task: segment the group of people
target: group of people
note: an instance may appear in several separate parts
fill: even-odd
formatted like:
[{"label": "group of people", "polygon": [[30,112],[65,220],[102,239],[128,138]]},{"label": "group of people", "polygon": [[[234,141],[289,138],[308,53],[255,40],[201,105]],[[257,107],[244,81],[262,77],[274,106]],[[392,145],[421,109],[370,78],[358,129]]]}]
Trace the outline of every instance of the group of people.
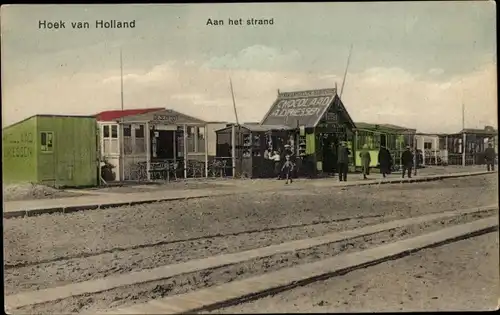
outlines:
[{"label": "group of people", "polygon": [[[286,178],[286,185],[293,182],[292,176],[295,165],[292,160],[293,151],[291,145],[286,144],[283,154],[279,151],[275,150],[275,151],[269,150],[265,151],[264,158],[268,159],[272,161],[274,165],[274,175],[279,179]],[[284,161],[282,164],[282,156],[284,157]]]},{"label": "group of people", "polygon": [[[390,152],[385,146],[381,146],[378,155],[378,161],[380,169],[380,172],[384,178],[391,173],[393,164],[393,160],[392,156]],[[401,155],[402,175],[402,179],[406,175],[411,178],[414,165],[414,155],[411,150],[410,146],[407,146],[405,150]],[[370,172],[371,156],[367,145],[365,144],[360,154],[363,175],[363,179],[366,179]]]},{"label": "group of people", "polygon": [[[295,166],[291,158],[293,153],[289,145],[285,145],[285,153],[281,155],[279,151],[270,151],[266,154],[268,159],[274,161],[274,173],[278,179],[286,178],[286,184],[293,182],[292,176]],[[343,140],[338,147],[337,152],[337,165],[340,181],[347,181],[348,166],[350,151]],[[391,173],[393,165],[393,159],[391,153],[385,146],[381,146],[378,153],[378,161],[380,172],[384,178]],[[407,146],[401,155],[402,178],[411,178],[415,165],[415,157],[410,146]],[[371,155],[368,147],[365,143],[360,153],[362,169],[363,179],[367,179],[370,173]],[[497,156],[490,142],[489,147],[485,151],[486,162],[488,171],[493,171],[496,157]],[[282,157],[284,155],[285,160],[282,164]]]}]

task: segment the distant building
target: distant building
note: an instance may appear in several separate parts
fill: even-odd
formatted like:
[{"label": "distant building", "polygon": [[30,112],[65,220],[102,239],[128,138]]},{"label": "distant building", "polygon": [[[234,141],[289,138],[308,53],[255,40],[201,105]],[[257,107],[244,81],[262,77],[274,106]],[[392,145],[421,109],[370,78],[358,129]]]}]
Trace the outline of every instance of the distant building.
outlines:
[{"label": "distant building", "polygon": [[98,184],[98,177],[96,123],[95,117],[89,116],[37,115],[35,115],[17,123],[3,128],[3,158],[2,162],[3,172],[3,182],[7,184],[22,183],[34,183],[57,187],[73,187],[94,186]]},{"label": "distant building", "polygon": [[498,131],[491,126],[487,126],[483,129],[475,129],[469,128],[463,129],[459,132],[454,134],[444,134],[440,136],[444,142],[444,146],[448,153],[450,165],[465,165],[484,164],[484,151],[488,145],[488,143],[492,143],[495,150],[498,154]]},{"label": "distant building", "polygon": [[[362,122],[356,122],[356,149],[359,150],[365,145],[367,145],[371,156],[371,166],[374,167],[378,165],[378,152],[381,145],[385,145],[391,153],[393,157],[395,165],[399,165],[401,154],[405,147],[406,146],[414,147],[414,138],[416,131],[416,129],[390,124],[378,124]],[[361,160],[358,154],[356,157],[357,160],[356,165],[361,165]]]},{"label": "distant building", "polygon": [[415,133],[415,147],[418,153],[422,155],[422,161],[423,165],[438,165],[447,163],[447,153],[442,146],[441,136],[438,134]]},{"label": "distant building", "polygon": [[[122,180],[120,171],[121,147],[121,142],[120,140],[123,136],[119,123],[120,120],[128,116],[132,116],[160,110],[164,108],[146,108],[144,109],[110,110],[101,112],[95,115],[98,126],[100,156],[101,161],[105,161],[113,166],[112,172],[114,179],[108,178],[110,181],[114,180],[118,181]],[[135,131],[136,135],[137,139],[144,139],[144,130]]]},{"label": "distant building", "polygon": [[[215,130],[226,126],[226,122],[208,122],[173,110],[162,108],[153,108],[149,109],[136,109],[132,110],[104,112],[97,115],[101,129],[102,157],[114,166],[114,180],[121,181],[145,181],[155,179],[166,179],[165,176],[186,177],[203,177],[207,175],[210,159],[216,155],[216,139]],[[173,168],[171,172],[166,169]]]}]

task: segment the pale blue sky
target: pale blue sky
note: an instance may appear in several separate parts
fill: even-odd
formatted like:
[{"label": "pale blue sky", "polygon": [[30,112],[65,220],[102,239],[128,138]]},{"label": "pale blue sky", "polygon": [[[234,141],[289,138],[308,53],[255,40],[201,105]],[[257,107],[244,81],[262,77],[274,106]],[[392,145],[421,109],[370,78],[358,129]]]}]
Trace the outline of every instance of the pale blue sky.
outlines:
[{"label": "pale blue sky", "polygon": [[[441,103],[449,113],[451,107],[461,108],[460,97],[470,104],[470,126],[497,122],[479,111],[496,111],[496,82],[490,72],[496,69],[496,27],[494,2],[470,2],[326,3],[230,4],[142,5],[114,5],[2,6],[2,88],[4,92],[4,123],[11,123],[30,115],[50,110],[70,114],[86,114],[119,107],[119,88],[101,83],[119,74],[119,47],[123,49],[124,73],[129,76],[125,94],[128,107],[166,106],[213,120],[214,104],[218,103],[215,116],[232,120],[226,109],[231,105],[227,93],[227,76],[233,75],[240,99],[239,106],[246,120],[259,120],[273,102],[276,88],[295,90],[327,87],[329,76],[340,84],[350,44],[355,45],[344,100],[354,119],[411,124],[415,127],[440,131],[442,122],[418,118],[414,111],[428,102],[430,109]],[[93,27],[97,19],[136,20],[136,28],[108,30],[99,29],[75,30],[68,25],[70,21],[90,21]],[[274,25],[265,27],[233,26],[205,26],[207,18],[225,19],[240,18],[274,18]],[[38,29],[38,20],[65,20],[67,28],[55,31]],[[381,109],[388,103],[398,107],[398,114],[380,117]],[[407,98],[414,94],[413,85],[427,95],[415,105]],[[490,90],[476,91],[468,87],[477,83]],[[384,91],[378,98],[363,92]],[[456,123],[446,128],[456,129]],[[456,96],[465,89],[465,95]]]}]

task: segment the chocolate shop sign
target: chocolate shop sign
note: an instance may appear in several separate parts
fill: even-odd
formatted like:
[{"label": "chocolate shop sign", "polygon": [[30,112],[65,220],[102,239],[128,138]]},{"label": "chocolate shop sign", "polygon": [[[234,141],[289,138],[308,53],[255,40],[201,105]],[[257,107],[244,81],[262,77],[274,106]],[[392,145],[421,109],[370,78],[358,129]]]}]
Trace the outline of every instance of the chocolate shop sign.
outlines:
[{"label": "chocolate shop sign", "polygon": [[283,117],[290,116],[299,117],[316,116],[320,116],[327,105],[328,106],[332,101],[334,96],[326,96],[324,97],[301,98],[299,99],[288,99],[280,100],[273,111],[270,116],[275,117]]}]

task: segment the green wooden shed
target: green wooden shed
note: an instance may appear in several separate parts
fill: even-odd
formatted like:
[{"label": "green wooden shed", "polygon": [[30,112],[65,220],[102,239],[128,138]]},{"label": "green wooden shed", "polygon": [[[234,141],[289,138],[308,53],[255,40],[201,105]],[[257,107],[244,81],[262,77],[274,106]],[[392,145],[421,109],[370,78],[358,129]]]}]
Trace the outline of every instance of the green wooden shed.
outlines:
[{"label": "green wooden shed", "polygon": [[3,137],[3,184],[26,183],[33,183],[42,184],[54,187],[73,187],[94,186],[98,184],[97,125],[95,118],[90,116],[36,115],[2,129]]}]

